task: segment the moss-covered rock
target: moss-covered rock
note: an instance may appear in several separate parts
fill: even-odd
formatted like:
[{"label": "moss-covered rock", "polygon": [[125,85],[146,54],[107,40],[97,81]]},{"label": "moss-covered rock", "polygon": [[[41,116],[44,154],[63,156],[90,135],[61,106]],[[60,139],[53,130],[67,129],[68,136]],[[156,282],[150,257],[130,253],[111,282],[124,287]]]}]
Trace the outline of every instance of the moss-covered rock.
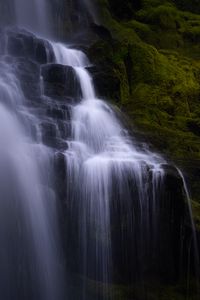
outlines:
[{"label": "moss-covered rock", "polygon": [[[160,151],[176,162],[185,161],[199,161],[200,157],[200,53],[200,28],[199,2],[195,0],[190,1],[168,0],[145,0],[131,1],[95,0],[99,8],[99,17],[101,25],[109,32],[110,40],[101,37],[89,48],[89,56],[101,71],[101,84],[103,92],[99,88],[99,94],[117,104],[124,112],[128,114],[136,129],[144,133],[147,139]],[[192,180],[198,185],[200,178],[198,176]],[[200,196],[196,197],[200,202]]]},{"label": "moss-covered rock", "polygon": [[[92,46],[89,52],[91,59],[102,69],[102,78],[104,77],[107,83],[106,87],[108,91],[103,95],[119,105],[123,111],[127,113],[137,129],[145,133],[147,139],[160,151],[176,162],[200,160],[200,143],[199,128],[200,106],[200,45],[199,41],[200,23],[200,16],[185,10],[181,11],[177,8],[186,8],[177,1],[147,0],[140,1],[139,6],[131,8],[131,16],[127,17],[116,15],[111,8],[111,2],[106,0],[96,0],[99,4],[101,24],[110,32],[111,40],[101,39]],[[118,81],[118,87],[113,89],[112,81],[116,81],[116,77]],[[198,176],[192,180],[198,185]],[[193,6],[195,0],[191,4],[190,11],[194,11]],[[118,8],[124,5],[118,3]]]}]

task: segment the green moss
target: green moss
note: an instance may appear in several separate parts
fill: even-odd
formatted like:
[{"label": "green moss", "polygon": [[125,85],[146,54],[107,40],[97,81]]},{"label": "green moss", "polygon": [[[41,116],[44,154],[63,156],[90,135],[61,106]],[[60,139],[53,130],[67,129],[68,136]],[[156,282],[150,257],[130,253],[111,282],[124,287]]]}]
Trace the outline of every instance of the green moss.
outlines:
[{"label": "green moss", "polygon": [[200,16],[193,14],[189,12],[185,12],[179,11],[176,7],[169,3],[167,3],[154,7],[145,7],[141,10],[136,13],[136,17],[139,22],[144,25],[148,27],[148,35],[144,33],[144,27],[142,33],[140,25],[140,30],[135,29],[138,33],[141,38],[146,42],[151,44],[155,46],[160,49],[175,49],[179,51],[183,54],[186,54],[185,48],[189,48],[191,52],[187,51],[187,55],[192,56],[196,55],[200,56],[199,35],[200,26],[199,21]]},{"label": "green moss", "polygon": [[[138,60],[140,68],[135,64],[136,69],[134,74],[141,73],[139,79],[133,90],[131,99],[127,107],[127,112],[134,121],[138,128],[145,131],[151,141],[163,152],[175,159],[182,157],[199,157],[200,153],[200,139],[193,130],[189,129],[188,124],[189,120],[194,119],[194,106],[198,112],[199,104],[194,102],[197,101],[200,90],[200,86],[198,81],[198,77],[195,72],[196,67],[192,65],[191,60],[186,60],[177,56],[172,52],[167,52],[165,56],[158,53],[154,53],[154,64],[152,63],[150,68],[145,69],[143,66],[144,61],[140,58]],[[141,70],[144,69],[144,74]],[[147,68],[147,63],[145,63]]]},{"label": "green moss", "polygon": [[[105,0],[99,0],[101,4],[101,8],[102,24],[109,29],[113,40],[109,44],[109,50],[104,40],[101,55],[101,65],[110,65],[110,74],[120,80],[120,88],[119,92],[121,100],[118,104],[130,117],[138,130],[144,131],[147,137],[156,147],[167,155],[176,160],[181,158],[196,159],[200,157],[200,136],[198,133],[198,124],[197,119],[200,118],[200,107],[199,103],[200,91],[200,45],[199,41],[200,23],[200,16],[194,14],[190,12],[181,11],[176,8],[176,1],[148,0],[141,1],[141,9],[134,11],[133,16],[129,21],[119,20],[112,16],[108,2]],[[115,96],[111,97],[113,103],[115,100]],[[95,56],[99,56],[99,51],[97,51]]]},{"label": "green moss", "polygon": [[[152,144],[153,148],[178,164],[188,171],[193,194],[196,201],[192,205],[195,223],[198,231],[200,231],[200,188],[200,177],[199,173],[200,161],[200,32],[200,16],[190,12],[177,9],[177,2],[182,7],[179,0],[164,1],[160,0],[141,0],[141,9],[133,11],[132,17],[127,20],[116,18],[111,12],[107,0],[95,0],[101,3],[100,12],[102,23],[111,33],[111,41],[102,40],[97,42],[91,47],[92,51],[91,60],[102,68],[106,74],[108,73],[113,80],[118,79],[120,83],[117,93],[121,96],[116,100],[116,91],[111,93],[111,101],[123,110],[129,117],[134,126],[134,130],[144,135],[148,143]],[[156,287],[152,284],[148,288],[148,299],[171,300],[185,300],[185,290],[180,286],[164,286]],[[139,300],[146,299],[139,288],[135,287],[107,286],[107,290],[112,289],[113,299],[132,299]],[[188,295],[188,299],[196,300],[200,297],[195,294]],[[112,90],[112,83],[107,88]],[[188,1],[183,0],[186,6]],[[101,287],[99,291],[106,290]],[[190,11],[195,11],[194,7]]]},{"label": "green moss", "polygon": [[158,26],[163,29],[176,29],[179,21],[179,14],[176,8],[170,4],[166,3],[165,5],[155,6],[157,7],[151,7],[147,9],[140,10],[137,14],[137,16],[141,21],[142,19],[145,23],[149,23],[149,24]]}]

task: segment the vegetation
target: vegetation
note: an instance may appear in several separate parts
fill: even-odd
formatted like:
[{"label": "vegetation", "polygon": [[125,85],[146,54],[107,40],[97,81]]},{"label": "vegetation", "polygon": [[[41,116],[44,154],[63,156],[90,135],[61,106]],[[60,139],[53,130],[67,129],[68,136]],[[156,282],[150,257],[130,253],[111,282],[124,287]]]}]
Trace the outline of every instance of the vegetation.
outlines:
[{"label": "vegetation", "polygon": [[[188,169],[190,162],[197,167],[200,163],[200,41],[200,11],[199,2],[195,0],[189,2],[176,0],[167,1],[163,0],[139,0],[135,1],[111,0],[95,0],[99,6],[100,16],[99,16],[102,27],[108,31],[108,35],[99,35],[99,39],[95,41],[89,50],[90,58],[104,71],[105,84],[102,96],[110,99],[119,106],[128,114],[134,125],[138,130],[143,132],[156,148],[178,164]],[[193,190],[196,199],[200,201],[198,183],[200,179],[196,179],[195,186]],[[119,84],[112,85],[113,81]],[[119,90],[116,92],[116,85]]]}]

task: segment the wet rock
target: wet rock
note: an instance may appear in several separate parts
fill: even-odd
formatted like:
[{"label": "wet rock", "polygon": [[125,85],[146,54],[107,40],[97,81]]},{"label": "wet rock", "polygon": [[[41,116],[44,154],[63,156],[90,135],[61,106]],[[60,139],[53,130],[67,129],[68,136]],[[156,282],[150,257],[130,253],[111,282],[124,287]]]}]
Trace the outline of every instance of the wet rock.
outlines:
[{"label": "wet rock", "polygon": [[[133,177],[126,180],[127,188],[125,186],[121,197],[118,190],[117,177],[114,186],[114,195],[111,208],[111,225],[112,227],[111,236],[113,248],[113,258],[115,269],[115,281],[120,282],[124,281],[129,282],[135,282],[142,276],[149,277],[157,275],[163,282],[176,282],[180,275],[180,263],[182,236],[184,234],[185,210],[186,212],[185,201],[185,197],[183,191],[183,182],[176,168],[172,165],[164,164],[163,167],[165,174],[161,181],[157,181],[156,188],[156,194],[153,196],[153,191],[151,169],[147,168],[144,174],[146,174],[142,189],[144,193],[148,193],[145,197],[145,204],[141,206],[141,195],[136,182]],[[183,249],[189,249],[185,245]]]},{"label": "wet rock", "polygon": [[[48,116],[53,118],[57,120],[64,120],[62,121],[70,120],[70,107],[67,105],[63,105],[65,104],[61,105],[57,104],[58,105],[51,105],[48,107],[46,112]],[[70,101],[70,99],[68,100],[67,98],[67,101]]]},{"label": "wet rock", "polygon": [[54,61],[54,55],[53,50],[51,45],[48,41],[37,38],[32,34],[26,31],[22,30],[17,32],[13,31],[8,31],[7,34],[8,38],[7,39],[7,50],[8,54],[18,57],[26,57],[35,61],[41,64],[49,63]]},{"label": "wet rock", "polygon": [[69,97],[77,99],[80,99],[81,94],[81,90],[80,85],[73,68],[68,66],[64,66],[59,64],[49,64],[44,66],[43,65],[41,73],[43,78],[44,84],[44,91],[45,95],[52,97],[57,97],[58,99],[61,97]]},{"label": "wet rock", "polygon": [[62,104],[61,107],[62,109],[65,113],[65,120],[70,120],[71,118],[71,111],[72,107],[73,106],[69,105]]},{"label": "wet rock", "polygon": [[54,157],[54,159],[55,171],[58,177],[62,182],[65,181],[67,172],[66,171],[66,159],[65,155],[61,152],[57,152]]},{"label": "wet rock", "polygon": [[64,120],[65,118],[65,110],[64,112],[61,108],[51,107],[47,109],[47,115],[51,117],[56,119],[60,119]]},{"label": "wet rock", "polygon": [[56,124],[52,122],[44,122],[40,124],[41,132],[42,132],[43,140],[45,140],[49,138],[50,137],[54,137],[54,138],[56,137],[58,133],[57,131]]},{"label": "wet rock", "polygon": [[24,54],[24,48],[23,41],[19,38],[15,36],[11,36],[8,38],[7,47],[7,51],[10,55],[17,56],[23,56]]},{"label": "wet rock", "polygon": [[41,64],[52,62],[54,61],[54,57],[53,50],[50,44],[46,41],[38,39],[34,40],[34,56],[35,60]]},{"label": "wet rock", "polygon": [[93,32],[97,34],[98,37],[108,41],[111,41],[112,40],[112,36],[110,32],[106,27],[100,25],[94,24],[96,23],[91,23],[91,28]]},{"label": "wet rock", "polygon": [[58,127],[60,132],[61,138],[66,139],[64,140],[69,139],[70,139],[72,134],[72,126],[70,122],[68,121],[61,121],[59,122],[58,123]]},{"label": "wet rock", "polygon": [[[56,188],[60,202],[59,200],[58,204],[60,212],[60,215],[64,214],[62,222],[66,223],[64,222],[66,221],[65,217],[66,209],[65,203],[66,195],[67,171],[67,164],[65,154],[60,151],[56,152],[55,151],[54,160],[55,180]],[[62,228],[65,230],[66,230],[66,228]]]},{"label": "wet rock", "polygon": [[21,86],[25,95],[27,99],[33,99],[40,96],[41,91],[40,88],[40,68],[38,64],[28,59],[19,57],[14,63],[16,74],[17,72],[18,77],[20,80]]},{"label": "wet rock", "polygon": [[47,146],[57,150],[64,151],[68,149],[68,145],[66,141],[60,138],[57,138],[49,137],[45,139],[44,138],[43,143]]},{"label": "wet rock", "polygon": [[165,176],[164,178],[166,187],[165,188],[170,191],[176,193],[181,196],[183,197],[182,188],[183,190],[183,182],[181,177],[176,167],[172,165],[167,164],[163,164],[162,166],[165,172]]},{"label": "wet rock", "polygon": [[4,32],[0,27],[0,55],[4,54],[5,50],[6,41]]},{"label": "wet rock", "polygon": [[50,122],[47,121],[40,124],[41,132],[42,136],[42,140],[44,144],[55,149],[64,150],[66,150],[68,147],[67,142],[60,137],[60,134],[59,129],[56,123],[57,122]]},{"label": "wet rock", "polygon": [[87,68],[87,69],[92,75],[93,80],[95,88],[97,89],[97,94],[101,97],[108,99],[112,99],[119,103],[120,99],[120,82],[119,78],[112,73],[106,70],[107,69],[101,70],[101,69],[94,66],[90,67]]}]

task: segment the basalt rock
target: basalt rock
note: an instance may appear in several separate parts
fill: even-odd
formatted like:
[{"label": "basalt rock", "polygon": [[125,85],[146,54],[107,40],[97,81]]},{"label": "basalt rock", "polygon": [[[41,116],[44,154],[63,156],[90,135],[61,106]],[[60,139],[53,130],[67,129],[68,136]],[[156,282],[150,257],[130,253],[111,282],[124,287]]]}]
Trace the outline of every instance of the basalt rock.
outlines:
[{"label": "basalt rock", "polygon": [[40,125],[42,136],[42,140],[44,144],[50,147],[61,150],[65,150],[68,148],[67,143],[66,141],[62,139],[59,135],[59,130],[58,132],[57,124],[52,122],[44,122]]},{"label": "basalt rock", "polygon": [[41,74],[43,78],[44,84],[44,91],[45,95],[53,97],[57,97],[58,99],[62,99],[62,97],[69,97],[77,99],[80,99],[81,94],[81,90],[79,82],[76,76],[76,74],[73,68],[68,66],[65,66],[57,64],[50,64],[48,65],[44,65],[42,68]]},{"label": "basalt rock", "polygon": [[66,178],[67,178],[66,160],[66,159],[65,155],[61,152],[57,152],[56,154],[55,152],[55,171],[57,176],[55,177],[59,179],[59,182],[62,182],[62,185],[59,185],[59,186],[61,189],[64,188]]},{"label": "basalt rock", "polygon": [[117,102],[120,102],[120,80],[117,75],[115,76],[109,68],[109,65],[106,70],[100,67],[101,66],[97,67],[93,66],[87,68],[90,73],[91,73],[95,87],[97,90],[97,95],[106,99],[112,99]]},{"label": "basalt rock", "polygon": [[40,66],[35,62],[29,59],[23,58],[24,57],[18,57],[14,63],[15,69],[15,70],[20,80],[21,86],[25,95],[28,99],[34,99],[40,96],[41,92],[40,79]]},{"label": "basalt rock", "polygon": [[[186,243],[184,249],[188,249],[187,244],[189,240],[182,240],[182,234],[187,231],[184,225],[186,207],[182,180],[176,168],[171,165],[162,166],[165,170],[165,175],[158,185],[156,192],[156,198],[153,197],[151,183],[151,170],[147,171],[149,173],[146,183],[146,189],[149,184],[149,195],[146,200],[149,203],[145,203],[146,209],[141,209],[140,196],[134,188],[135,184],[133,180],[128,183],[133,185],[132,191],[134,195],[131,204],[129,198],[131,197],[130,192],[122,195],[124,203],[129,203],[129,206],[119,207],[117,203],[121,203],[118,198],[114,197],[113,202],[113,209],[111,217],[113,252],[113,257],[115,269],[115,279],[117,283],[130,282],[137,282],[142,278],[150,279],[153,276],[157,276],[163,282],[168,283],[177,282],[183,274],[180,274],[180,256],[184,256],[185,260],[181,262],[186,268],[188,253],[181,253],[181,243]],[[118,194],[115,188],[115,195]],[[192,233],[190,232],[190,238]]]},{"label": "basalt rock", "polygon": [[36,37],[32,34],[24,30],[22,30],[18,32],[14,31],[7,31],[7,50],[8,54],[18,57],[23,57],[31,59],[41,64],[52,62],[53,62],[55,58],[54,57],[53,50],[51,44],[47,41]]}]

